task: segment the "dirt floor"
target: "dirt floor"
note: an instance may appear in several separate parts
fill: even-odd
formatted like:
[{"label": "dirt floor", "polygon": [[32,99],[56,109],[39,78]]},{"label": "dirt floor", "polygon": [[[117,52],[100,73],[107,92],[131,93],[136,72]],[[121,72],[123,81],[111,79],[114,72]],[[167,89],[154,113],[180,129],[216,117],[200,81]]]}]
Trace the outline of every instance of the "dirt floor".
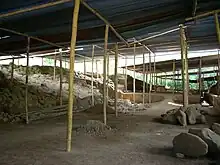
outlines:
[{"label": "dirt floor", "polygon": [[[150,109],[146,111],[133,114],[121,115],[116,119],[114,114],[108,114],[108,125],[117,130],[113,133],[103,137],[93,136],[83,134],[79,134],[74,131],[73,137],[72,152],[69,153],[65,152],[66,142],[66,123],[65,121],[66,117],[61,117],[52,119],[37,121],[28,125],[19,125],[5,124],[0,125],[0,137],[1,141],[0,146],[0,165],[83,165],[165,165],[207,165],[212,162],[206,158],[194,159],[180,159],[175,157],[172,152],[172,141],[173,137],[181,132],[185,132],[189,129],[178,126],[161,124],[153,119],[157,117],[164,111],[174,107],[167,103],[172,99],[169,95],[163,102],[152,104]],[[84,123],[89,119],[96,120],[102,120],[103,116],[100,114],[84,113],[74,113],[74,128]],[[205,127],[200,124],[195,127]]]}]

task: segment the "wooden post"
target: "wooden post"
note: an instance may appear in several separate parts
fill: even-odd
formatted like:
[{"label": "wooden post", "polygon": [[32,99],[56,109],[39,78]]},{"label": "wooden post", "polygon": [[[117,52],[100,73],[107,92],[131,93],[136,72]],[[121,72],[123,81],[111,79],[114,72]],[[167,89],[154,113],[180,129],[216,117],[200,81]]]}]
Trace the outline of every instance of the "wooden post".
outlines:
[{"label": "wooden post", "polygon": [[136,67],[135,66],[136,62],[135,57],[136,59],[136,44],[134,44],[134,59],[133,72],[133,101],[135,104],[136,100],[135,96],[136,90],[136,83],[135,85],[136,81],[136,73],[135,75],[136,71],[135,73]]},{"label": "wooden post", "polygon": [[94,59],[95,47],[93,44],[92,49],[92,72],[91,81],[92,95],[92,106],[94,106]]},{"label": "wooden post", "polygon": [[13,84],[14,70],[14,56],[12,59],[11,72],[11,84]]},{"label": "wooden post", "polygon": [[117,106],[118,98],[118,69],[117,71],[118,67],[118,44],[116,44],[115,47],[115,107],[116,117],[118,117],[118,110]]},{"label": "wooden post", "polygon": [[85,81],[86,71],[86,58],[84,56],[84,79]]},{"label": "wooden post", "polygon": [[125,56],[125,92],[127,92],[127,56]]},{"label": "wooden post", "polygon": [[56,80],[56,61],[57,63],[56,58],[56,51],[55,49],[54,62],[54,71],[53,80]]},{"label": "wooden post", "polygon": [[44,64],[44,57],[42,57],[42,67]]},{"label": "wooden post", "polygon": [[145,83],[146,80],[145,73],[146,75],[145,71],[146,73],[145,68],[145,57],[144,46],[143,49],[143,76],[142,74],[143,78],[143,89],[142,100],[143,98],[142,103],[145,104],[145,95],[146,81]]},{"label": "wooden post", "polygon": [[149,51],[149,85],[150,85],[148,98],[149,100],[148,99],[149,104],[150,104],[152,100],[151,99],[152,83],[152,81],[151,77],[152,79],[151,74],[152,76],[151,67],[151,54]]},{"label": "wooden post", "polygon": [[106,97],[107,95],[107,99],[108,101],[109,93],[109,54],[107,51],[107,83],[106,94],[107,92]]},{"label": "wooden post", "polygon": [[74,10],[73,14],[72,27],[71,44],[70,49],[70,58],[69,81],[69,93],[68,110],[68,121],[67,138],[67,152],[69,152],[71,151],[72,141],[72,129],[73,105],[73,92],[74,74],[74,70],[75,52],[76,40],[77,34],[78,20],[80,4],[80,0],[75,0]]},{"label": "wooden post", "polygon": [[215,19],[216,29],[217,37],[219,44],[220,47],[220,28],[218,16],[218,14],[216,11],[215,15]]},{"label": "wooden post", "polygon": [[155,77],[156,71],[156,61],[155,57],[156,59],[156,54],[154,54],[154,66],[153,70],[154,68],[153,75],[153,79],[154,89],[155,91],[154,92],[156,93],[156,75]]},{"label": "wooden post", "polygon": [[217,76],[218,74],[217,79],[217,86],[218,90],[217,88],[218,92],[218,96],[220,93],[220,86],[219,88],[220,82],[220,53],[218,49],[218,72]]},{"label": "wooden post", "polygon": [[183,26],[184,25],[180,25],[180,36],[181,50],[182,66],[182,74],[183,88],[184,92],[183,90],[183,105],[184,107],[188,106],[188,90],[189,86],[188,88],[189,83],[188,74],[188,64],[187,60],[188,62],[187,53],[187,46],[185,32]]},{"label": "wooden post", "polygon": [[201,70],[202,66],[202,57],[200,57],[199,64],[199,88],[200,98],[202,95],[202,78],[201,80],[202,74],[201,76],[202,72]]},{"label": "wooden post", "polygon": [[107,75],[106,77],[107,72],[106,68],[107,60],[107,55],[108,41],[109,25],[106,25],[105,30],[105,36],[104,49],[104,53],[103,68],[103,89],[104,87],[103,92],[103,105],[104,121],[105,126],[107,123],[106,109],[107,107],[107,91],[106,87],[107,87],[106,83]]},{"label": "wooden post", "polygon": [[175,60],[173,60],[173,96],[175,92],[175,75],[176,71],[175,66]]},{"label": "wooden post", "polygon": [[26,88],[25,93],[25,112],[26,120],[26,124],[29,124],[29,117],[28,112],[29,114],[28,109],[28,82],[29,68],[29,59],[30,45],[30,39],[28,36],[27,41],[27,47],[26,60],[27,58],[26,63],[26,75],[25,90]]},{"label": "wooden post", "polygon": [[63,77],[63,73],[62,60],[62,48],[59,52],[60,54],[59,58],[60,57],[59,61],[60,59],[60,86],[59,95],[59,99],[60,105],[64,104],[62,102],[63,98],[62,97],[62,89]]}]

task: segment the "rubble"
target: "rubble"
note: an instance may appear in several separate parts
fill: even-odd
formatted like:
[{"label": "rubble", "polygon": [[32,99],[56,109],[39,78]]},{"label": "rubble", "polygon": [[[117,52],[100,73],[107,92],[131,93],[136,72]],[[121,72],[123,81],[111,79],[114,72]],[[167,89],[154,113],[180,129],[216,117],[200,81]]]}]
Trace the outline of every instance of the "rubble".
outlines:
[{"label": "rubble", "polygon": [[105,136],[110,133],[111,133],[112,130],[110,126],[106,125],[100,121],[96,120],[88,120],[86,124],[82,125],[80,125],[77,129],[76,127],[76,132],[80,134],[81,133],[93,136]]},{"label": "rubble", "polygon": [[[127,99],[123,100],[124,99],[118,99],[117,105],[118,111],[119,112],[123,113],[127,113],[136,111],[140,111],[147,110],[148,107],[149,109],[149,104],[144,104],[144,106],[141,102],[140,104],[136,103],[131,103],[131,101]],[[113,108],[114,108],[114,99],[109,99],[108,104],[110,106]]]},{"label": "rubble", "polygon": [[182,107],[174,109],[168,111],[164,114],[161,115],[162,122],[164,123],[175,124],[173,125],[179,124],[183,126],[186,126],[187,124],[191,125],[198,124],[204,124],[206,123],[206,119],[202,112],[203,109],[202,108],[200,105],[191,105],[187,107],[186,108]]}]

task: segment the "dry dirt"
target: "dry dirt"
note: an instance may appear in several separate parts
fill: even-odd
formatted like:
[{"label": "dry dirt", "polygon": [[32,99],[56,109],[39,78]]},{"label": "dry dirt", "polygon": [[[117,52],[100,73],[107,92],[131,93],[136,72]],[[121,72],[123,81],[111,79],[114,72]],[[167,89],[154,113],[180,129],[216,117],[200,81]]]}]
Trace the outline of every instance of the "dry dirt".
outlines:
[{"label": "dry dirt", "polygon": [[[152,104],[152,108],[144,112],[138,113],[134,115],[121,115],[116,119],[114,114],[108,114],[108,125],[112,128],[118,130],[106,137],[92,136],[82,134],[78,134],[74,131],[72,149],[70,153],[65,152],[66,125],[65,121],[66,117],[62,117],[34,122],[29,125],[0,125],[0,137],[1,141],[0,146],[0,164],[3,165],[81,165],[163,165],[208,165],[212,162],[206,158],[194,159],[180,159],[175,157],[172,152],[172,138],[181,132],[187,131],[189,127],[185,128],[178,126],[160,124],[154,120],[164,109],[173,108],[166,103],[172,99],[166,98],[163,102]],[[87,120],[102,120],[103,118],[102,114],[88,113],[81,113],[83,112],[74,114],[74,129],[80,125],[85,124]],[[200,125],[199,127],[204,127]]]}]

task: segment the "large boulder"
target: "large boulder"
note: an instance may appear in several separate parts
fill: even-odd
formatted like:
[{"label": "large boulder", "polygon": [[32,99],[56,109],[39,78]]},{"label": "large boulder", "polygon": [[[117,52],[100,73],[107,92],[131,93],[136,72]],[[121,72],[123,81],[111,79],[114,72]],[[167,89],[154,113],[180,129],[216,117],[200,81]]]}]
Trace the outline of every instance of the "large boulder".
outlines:
[{"label": "large boulder", "polygon": [[188,124],[193,125],[197,123],[198,124],[202,124],[206,123],[205,115],[204,117],[200,112],[200,108],[202,107],[195,105],[193,106],[191,106],[187,107],[186,111],[185,112],[187,116],[188,122]]},{"label": "large boulder", "polygon": [[220,124],[219,123],[215,123],[213,124],[212,124],[211,128],[216,134],[220,135]]},{"label": "large boulder", "polygon": [[180,153],[185,155],[186,156],[194,157],[198,157],[206,155],[208,151],[208,145],[199,137],[195,135],[188,133],[180,133],[180,134],[175,137],[174,136],[173,143],[173,148],[175,153]]},{"label": "large boulder", "polygon": [[187,126],[187,118],[185,112],[180,109],[175,113],[176,120],[177,119],[180,124],[180,125],[185,126]]},{"label": "large boulder", "polygon": [[207,128],[200,129],[198,128],[191,128],[189,131],[189,133],[193,134],[200,137],[202,139],[208,144],[209,149],[209,153],[213,156],[218,155],[220,152],[220,136],[211,130]]}]

